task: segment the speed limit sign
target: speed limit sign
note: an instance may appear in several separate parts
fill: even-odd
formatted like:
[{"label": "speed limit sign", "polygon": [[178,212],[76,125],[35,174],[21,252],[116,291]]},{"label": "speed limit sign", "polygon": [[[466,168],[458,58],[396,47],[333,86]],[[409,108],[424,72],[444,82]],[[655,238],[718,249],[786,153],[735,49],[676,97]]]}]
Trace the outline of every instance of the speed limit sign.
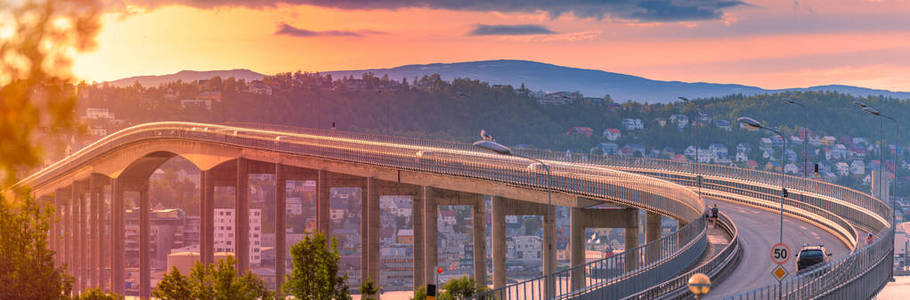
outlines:
[{"label": "speed limit sign", "polygon": [[780,243],[776,243],[778,244],[773,245],[771,249],[771,256],[772,260],[775,264],[782,265],[786,263],[790,259],[791,253],[789,248],[786,244]]}]

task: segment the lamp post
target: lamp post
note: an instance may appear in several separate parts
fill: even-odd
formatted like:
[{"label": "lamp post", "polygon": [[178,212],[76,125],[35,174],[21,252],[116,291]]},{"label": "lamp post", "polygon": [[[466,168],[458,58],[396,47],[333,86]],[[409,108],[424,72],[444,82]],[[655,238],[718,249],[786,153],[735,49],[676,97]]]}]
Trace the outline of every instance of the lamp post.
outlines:
[{"label": "lamp post", "polygon": [[[809,133],[807,127],[803,126],[805,133],[806,133],[805,138],[803,141],[804,149],[804,176],[808,178],[808,149],[807,151]],[[809,120],[807,107],[803,104],[793,99],[789,98],[784,98],[783,101],[787,102],[785,103],[796,105],[802,108],[804,112],[804,121],[806,122]]]},{"label": "lamp post", "polygon": [[701,189],[702,181],[697,168],[697,164],[699,163],[698,134],[697,127],[695,126],[695,122],[698,118],[700,113],[697,103],[694,102],[685,97],[678,97],[678,99],[684,102],[688,103],[692,103],[696,105],[696,114],[695,118],[692,123],[693,131],[694,135],[693,140],[695,144],[695,163],[692,164],[692,170],[696,177],[697,193],[699,202],[701,202],[702,197],[701,194]]},{"label": "lamp post", "polygon": [[710,291],[711,287],[711,283],[710,278],[706,275],[702,273],[695,273],[689,278],[688,283],[688,288],[691,293],[699,300]]},{"label": "lamp post", "polygon": [[[787,141],[780,132],[762,125],[762,124],[754,119],[747,117],[741,117],[737,119],[737,122],[746,126],[757,129],[763,129],[769,131],[778,135],[782,137],[783,141],[783,149],[781,157],[782,164],[780,165],[784,166],[786,162],[786,157]],[[780,219],[780,225],[779,242],[783,243],[782,237],[783,225],[783,209],[785,193],[784,180],[784,174],[782,169],[780,178],[781,192]]]},{"label": "lamp post", "polygon": [[[514,152],[508,147],[499,143],[490,135],[482,129],[481,134],[482,139],[473,143],[474,146],[495,153],[510,156],[518,157],[530,160],[540,165],[545,169],[547,176],[546,184],[547,188],[547,214],[545,219],[549,219],[551,223],[555,222],[553,212],[551,192],[551,174],[549,165],[535,158],[519,154]],[[551,237],[545,241],[546,247],[544,272],[546,277],[545,282],[545,293],[547,299],[553,298],[554,288],[552,274],[555,270],[555,266],[553,242],[553,236],[549,236]],[[552,224],[547,225],[545,221],[543,226],[552,226]]]},{"label": "lamp post", "polygon": [[[891,117],[881,113],[878,109],[860,101],[854,101],[853,104],[859,106],[862,110],[879,118],[880,122],[880,129],[881,145],[879,149],[880,155],[880,170],[879,174],[881,183],[881,177],[885,169],[885,165],[883,159],[883,148],[885,144],[882,131],[883,131],[883,119],[888,119],[895,123],[896,144],[897,150],[895,154],[892,158],[895,164],[895,179],[892,183],[892,192],[888,194],[891,201],[892,215],[891,251],[892,259],[894,255],[894,244],[896,224],[896,210],[895,197],[891,197],[890,194],[896,192],[896,184],[898,180],[898,172],[899,168],[897,159],[900,153],[899,152],[900,126],[898,121]],[[891,267],[891,281],[894,281],[893,266]],[[883,194],[880,188],[880,199]]]}]

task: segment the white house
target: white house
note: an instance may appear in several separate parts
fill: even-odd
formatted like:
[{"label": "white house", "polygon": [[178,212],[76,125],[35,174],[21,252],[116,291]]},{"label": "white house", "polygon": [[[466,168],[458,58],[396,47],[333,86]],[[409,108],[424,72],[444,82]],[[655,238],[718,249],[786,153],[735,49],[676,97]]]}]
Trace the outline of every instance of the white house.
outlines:
[{"label": "white house", "polygon": [[835,165],[836,167],[837,173],[842,176],[848,176],[850,172],[850,168],[848,164],[844,162],[839,162]]},{"label": "white house", "polygon": [[114,119],[114,113],[110,112],[107,108],[86,108],[86,112],[85,116],[87,119],[100,120],[109,120]]},{"label": "white house", "polygon": [[622,135],[620,130],[616,128],[608,128],[603,131],[603,137],[610,141],[615,141],[620,138],[622,137]]},{"label": "white house", "polygon": [[856,175],[864,175],[866,166],[863,160],[854,160],[851,164],[850,170],[851,174]]},{"label": "white house", "polygon": [[799,169],[794,163],[787,163],[784,168],[784,172],[790,174],[798,174],[800,170]]},{"label": "white house", "polygon": [[512,249],[514,252],[511,257],[515,257],[519,259],[528,260],[537,260],[541,259],[542,245],[542,238],[535,236],[516,236],[512,238],[514,247]]},{"label": "white house", "polygon": [[736,162],[745,162],[749,160],[748,153],[744,151],[738,151],[736,154],[735,158]]},{"label": "white house", "polygon": [[687,126],[689,121],[688,116],[681,114],[674,114],[670,116],[669,120],[671,124],[675,124],[677,127],[681,129],[686,127]]},{"label": "white house", "polygon": [[644,126],[642,120],[637,118],[626,118],[622,120],[622,122],[623,126],[628,130],[640,130],[644,129]]}]

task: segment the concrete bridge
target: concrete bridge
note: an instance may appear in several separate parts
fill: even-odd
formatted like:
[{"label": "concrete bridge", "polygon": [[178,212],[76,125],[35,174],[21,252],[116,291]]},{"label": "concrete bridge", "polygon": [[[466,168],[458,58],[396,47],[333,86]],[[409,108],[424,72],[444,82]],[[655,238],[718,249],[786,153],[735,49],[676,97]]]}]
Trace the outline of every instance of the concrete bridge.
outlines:
[{"label": "concrete bridge", "polygon": [[[317,229],[329,233],[329,190],[333,187],[358,187],[362,190],[361,278],[380,278],[379,195],[410,195],[413,200],[414,240],[414,287],[422,286],[433,278],[437,264],[437,210],[439,205],[469,205],[473,207],[474,278],[487,283],[484,216],[491,215],[493,288],[515,296],[520,285],[506,285],[505,215],[543,215],[544,241],[554,240],[554,221],[546,203],[547,176],[520,158],[481,152],[463,144],[316,130],[271,130],[177,122],[144,124],[117,132],[24,179],[20,184],[31,186],[36,197],[55,205],[60,222],[52,224],[50,246],[75,276],[77,292],[90,287],[107,287],[118,293],[124,293],[125,247],[124,192],[138,193],[138,236],[139,296],[148,297],[151,287],[149,255],[149,177],[163,162],[180,155],[200,169],[201,191],[199,209],[202,213],[199,250],[202,262],[211,263],[215,258],[214,190],[216,186],[234,186],[234,252],[241,272],[250,269],[249,174],[272,174],[275,179],[275,228],[285,228],[285,185],[288,180],[313,180],[317,182]],[[716,257],[700,258],[708,243],[702,216],[704,202],[691,188],[700,186],[707,197],[750,208],[774,209],[781,200],[774,192],[777,175],[747,170],[649,160],[598,160],[543,152],[527,153],[547,162],[552,168],[553,205],[571,208],[570,269],[556,271],[552,261],[543,261],[545,276],[533,281],[543,298],[592,296],[609,290],[609,298],[648,298],[652,295],[664,295],[696,269],[725,269],[740,246],[736,240]],[[883,257],[880,250],[858,247],[856,235],[871,231],[887,238],[890,209],[867,195],[835,186],[788,179],[796,197],[784,200],[786,214],[840,241],[853,252],[843,254],[843,272],[861,271],[865,276],[850,278],[841,276],[825,285],[813,282],[819,296],[822,287],[834,286],[850,288],[850,295],[873,295],[877,289],[854,288],[859,279],[879,284],[883,262],[859,266],[852,261]],[[625,253],[611,260],[585,263],[583,228],[625,228]],[[605,280],[593,280],[594,266],[620,265],[623,273]],[[680,231],[660,237],[660,216],[678,219]],[[275,251],[275,277],[279,286],[285,274],[286,251]],[[639,210],[645,210],[645,245],[638,245]],[[275,249],[286,249],[287,239],[280,229],[275,236]],[[544,242],[542,258],[551,257],[552,243]],[[483,203],[486,197],[492,197],[490,212]],[[612,209],[592,208],[607,203]],[[110,195],[110,203],[103,201],[105,193]]]}]

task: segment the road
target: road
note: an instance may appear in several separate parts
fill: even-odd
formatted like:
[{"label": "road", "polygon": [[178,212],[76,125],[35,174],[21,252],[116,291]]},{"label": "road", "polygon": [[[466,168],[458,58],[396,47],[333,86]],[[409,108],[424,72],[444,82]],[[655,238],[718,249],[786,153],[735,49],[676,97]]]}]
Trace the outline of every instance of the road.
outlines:
[{"label": "road", "polygon": [[[705,299],[719,299],[725,296],[769,285],[776,282],[771,273],[774,266],[770,254],[770,247],[779,241],[779,231],[780,215],[769,211],[751,207],[713,200],[705,198],[706,205],[717,203],[718,208],[729,216],[737,226],[739,230],[740,242],[743,247],[743,251],[740,263],[734,271],[717,286],[712,289]],[[849,248],[832,234],[824,230],[802,221],[785,215],[784,220],[784,243],[788,245],[794,253],[789,262],[784,265],[791,277],[795,274],[795,253],[805,243],[815,244],[822,243],[832,255],[833,260],[849,253]]]}]

